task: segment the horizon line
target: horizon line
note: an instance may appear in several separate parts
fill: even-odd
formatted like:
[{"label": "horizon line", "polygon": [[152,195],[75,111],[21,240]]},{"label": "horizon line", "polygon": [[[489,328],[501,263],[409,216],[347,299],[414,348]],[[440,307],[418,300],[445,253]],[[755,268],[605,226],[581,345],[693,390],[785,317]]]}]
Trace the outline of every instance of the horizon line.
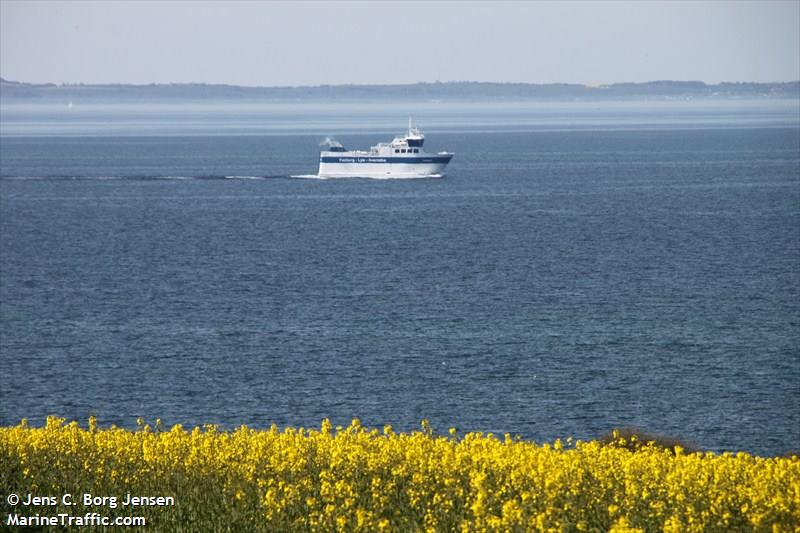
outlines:
[{"label": "horizon line", "polygon": [[0,75],[0,82],[18,85],[67,87],[80,86],[131,86],[135,87],[170,86],[207,86],[234,87],[258,89],[265,88],[309,88],[332,87],[387,87],[425,85],[467,84],[508,85],[549,86],[559,85],[564,86],[576,86],[588,88],[603,88],[618,85],[644,85],[658,83],[683,83],[702,84],[706,86],[746,84],[759,85],[800,83],[800,79],[779,81],[722,81],[715,83],[706,82],[702,80],[680,79],[657,79],[639,82],[629,81],[621,81],[606,83],[545,82],[491,81],[462,80],[432,81],[422,81],[399,83],[322,83],[311,85],[243,85],[233,83],[211,82],[148,82],[142,83],[120,82],[30,82],[9,79]]}]

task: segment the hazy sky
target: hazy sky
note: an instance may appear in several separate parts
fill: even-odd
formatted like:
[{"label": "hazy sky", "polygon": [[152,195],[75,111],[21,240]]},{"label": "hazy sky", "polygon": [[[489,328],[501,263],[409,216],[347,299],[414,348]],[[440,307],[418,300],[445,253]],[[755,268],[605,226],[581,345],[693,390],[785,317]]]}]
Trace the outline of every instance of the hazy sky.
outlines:
[{"label": "hazy sky", "polygon": [[408,83],[439,80],[506,81],[541,83],[560,82],[589,84],[667,79],[709,81],[787,81],[800,79],[800,1],[534,2],[271,2],[39,1],[0,0],[0,75],[7,79],[33,82],[136,83],[199,82],[250,85],[305,85],[355,83]]}]

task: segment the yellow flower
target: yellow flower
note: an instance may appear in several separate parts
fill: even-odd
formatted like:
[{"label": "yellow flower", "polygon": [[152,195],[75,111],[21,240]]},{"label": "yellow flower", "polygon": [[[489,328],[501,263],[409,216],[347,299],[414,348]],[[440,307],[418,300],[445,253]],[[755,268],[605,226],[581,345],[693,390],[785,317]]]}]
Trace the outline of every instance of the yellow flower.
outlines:
[{"label": "yellow flower", "polygon": [[[210,424],[187,431],[178,424],[165,432],[158,420],[153,429],[141,419],[136,432],[113,427],[102,430],[92,418],[86,429],[51,416],[44,427],[17,426],[0,428],[0,482],[21,494],[134,494],[171,496],[180,504],[171,509],[142,509],[151,530],[342,531],[610,531],[631,533],[641,531],[685,532],[715,530],[800,531],[800,458],[759,458],[748,454],[676,453],[647,445],[634,451],[593,442],[562,441],[541,445],[516,438],[470,433],[458,438],[454,429],[439,437],[426,421],[418,432],[404,433],[366,428],[357,419],[345,428],[336,428],[326,419],[318,430],[298,428],[255,430],[243,426],[228,432]],[[78,504],[52,510],[77,515],[98,510]]]}]

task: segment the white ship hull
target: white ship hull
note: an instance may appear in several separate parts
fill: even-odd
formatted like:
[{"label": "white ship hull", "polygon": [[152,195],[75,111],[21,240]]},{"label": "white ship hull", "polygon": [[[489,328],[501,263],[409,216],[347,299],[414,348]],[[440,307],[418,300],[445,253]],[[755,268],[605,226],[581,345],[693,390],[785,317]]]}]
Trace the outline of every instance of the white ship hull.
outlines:
[{"label": "white ship hull", "polygon": [[340,158],[344,159],[355,159],[355,162],[346,162],[332,161],[324,162],[321,157],[319,168],[319,177],[333,178],[338,177],[398,178],[405,177],[411,178],[416,177],[437,177],[443,175],[450,158],[448,155],[445,161],[412,163],[387,161],[379,162],[360,161],[357,159],[369,159],[367,158]]}]

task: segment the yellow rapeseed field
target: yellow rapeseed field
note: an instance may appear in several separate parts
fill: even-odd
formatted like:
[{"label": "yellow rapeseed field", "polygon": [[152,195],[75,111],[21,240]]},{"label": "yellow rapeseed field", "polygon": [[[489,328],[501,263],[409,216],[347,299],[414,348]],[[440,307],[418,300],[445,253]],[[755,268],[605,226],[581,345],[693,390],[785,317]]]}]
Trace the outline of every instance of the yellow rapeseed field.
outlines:
[{"label": "yellow rapeseed field", "polygon": [[[145,515],[148,531],[576,531],[650,532],[741,531],[800,532],[800,458],[759,458],[746,454],[687,453],[647,446],[635,451],[593,442],[538,444],[510,437],[476,433],[437,436],[424,421],[421,431],[406,433],[364,428],[357,419],[347,428],[334,428],[325,420],[320,429],[255,430],[244,427],[229,432],[210,426],[187,431],[178,425],[168,429],[141,424],[137,432],[118,428],[98,429],[92,419],[87,429],[51,417],[44,428],[32,428],[23,421],[19,426],[0,428],[0,489],[3,499],[3,530],[9,514]],[[84,502],[82,495],[115,496],[174,497],[175,505],[109,508]],[[25,499],[28,494],[55,497],[56,505],[35,508],[8,505],[6,495],[13,493]],[[61,502],[62,494],[70,494],[75,504],[68,507]]]}]

